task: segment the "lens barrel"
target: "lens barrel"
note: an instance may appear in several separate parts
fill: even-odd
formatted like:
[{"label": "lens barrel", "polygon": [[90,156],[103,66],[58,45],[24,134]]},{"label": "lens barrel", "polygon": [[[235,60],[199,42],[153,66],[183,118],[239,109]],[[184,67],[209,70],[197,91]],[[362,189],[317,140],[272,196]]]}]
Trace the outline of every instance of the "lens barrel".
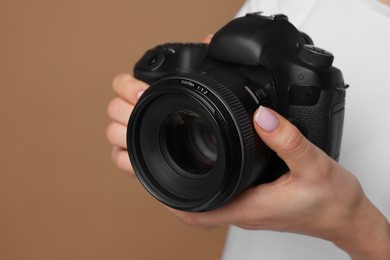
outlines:
[{"label": "lens barrel", "polygon": [[212,210],[227,203],[256,180],[267,165],[268,155],[266,146],[259,141],[252,125],[252,115],[254,111],[249,111],[244,107],[243,102],[226,86],[220,83],[214,77],[204,74],[183,74],[178,76],[162,79],[146,90],[133,111],[128,124],[127,141],[130,159],[136,175],[143,185],[152,195],[165,204],[176,209],[195,212]]}]

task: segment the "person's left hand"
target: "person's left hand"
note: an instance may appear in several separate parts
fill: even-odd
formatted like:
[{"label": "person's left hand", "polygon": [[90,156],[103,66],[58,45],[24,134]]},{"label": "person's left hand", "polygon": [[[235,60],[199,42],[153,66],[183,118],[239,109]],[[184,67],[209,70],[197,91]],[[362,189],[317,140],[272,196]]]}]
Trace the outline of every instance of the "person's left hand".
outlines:
[{"label": "person's left hand", "polygon": [[248,189],[237,198],[225,206],[210,212],[191,213],[170,209],[175,215],[188,224],[203,227],[225,225],[234,225],[245,229],[260,230],[268,230],[297,233],[318,237],[331,241],[357,259],[388,259],[389,254],[390,228],[389,223],[379,210],[367,199],[356,177],[306,139],[293,124],[274,111],[261,106],[256,112],[254,118],[254,126],[260,138],[284,160],[291,170],[273,182],[259,185]]},{"label": "person's left hand", "polygon": [[262,229],[295,232],[319,236],[319,231],[332,230],[339,226],[341,222],[347,221],[364,198],[364,194],[356,178],[340,165],[329,157],[321,150],[306,139],[295,126],[276,112],[264,107],[260,107],[254,116],[254,126],[260,138],[284,160],[291,170],[274,182],[259,185],[248,189],[236,199],[227,205],[214,211],[201,213],[190,213],[171,209],[173,213],[188,224],[200,226],[215,226],[227,224],[232,224],[247,229]]}]

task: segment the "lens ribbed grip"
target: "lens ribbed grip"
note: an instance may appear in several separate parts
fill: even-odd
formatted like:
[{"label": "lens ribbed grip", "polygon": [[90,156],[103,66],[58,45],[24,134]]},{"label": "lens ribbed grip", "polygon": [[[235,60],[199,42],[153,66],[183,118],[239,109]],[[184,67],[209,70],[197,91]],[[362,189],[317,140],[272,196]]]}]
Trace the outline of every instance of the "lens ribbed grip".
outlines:
[{"label": "lens ribbed grip", "polygon": [[239,185],[233,193],[237,194],[247,187],[252,174],[254,169],[255,159],[255,142],[254,133],[251,120],[248,115],[243,105],[233,92],[227,87],[217,81],[217,80],[210,76],[205,74],[185,74],[183,75],[179,75],[179,77],[188,77],[189,80],[196,81],[205,87],[213,89],[224,101],[230,109],[230,111],[234,116],[234,120],[238,125],[238,130],[241,136],[243,145],[243,155],[242,153],[243,160],[243,164],[241,167],[241,177]]}]

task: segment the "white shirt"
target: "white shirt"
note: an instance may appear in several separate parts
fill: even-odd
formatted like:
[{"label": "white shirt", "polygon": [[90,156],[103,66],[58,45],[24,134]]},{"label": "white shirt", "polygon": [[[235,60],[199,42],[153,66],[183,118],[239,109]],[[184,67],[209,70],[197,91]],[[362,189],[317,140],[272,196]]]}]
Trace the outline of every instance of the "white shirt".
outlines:
[{"label": "white shirt", "polygon": [[[297,28],[310,36],[316,45],[333,53],[335,57],[334,65],[343,71],[345,82],[351,86],[347,89],[346,104],[346,110],[340,163],[356,175],[370,200],[390,219],[390,7],[373,0],[247,0],[237,16],[241,16],[248,12],[263,11],[267,14],[284,13]],[[231,226],[225,246],[224,260],[297,259],[302,260],[308,259],[323,260],[349,259],[348,255],[330,242],[317,238],[296,234],[265,231],[250,231]]]}]

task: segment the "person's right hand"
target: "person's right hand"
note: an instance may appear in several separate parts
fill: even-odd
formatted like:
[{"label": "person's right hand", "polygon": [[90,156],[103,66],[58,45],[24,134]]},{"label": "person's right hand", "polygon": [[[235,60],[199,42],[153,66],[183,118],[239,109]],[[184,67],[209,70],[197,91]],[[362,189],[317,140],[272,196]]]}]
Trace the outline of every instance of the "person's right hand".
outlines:
[{"label": "person's right hand", "polygon": [[107,110],[107,112],[112,121],[110,123],[107,128],[107,138],[112,145],[112,158],[116,165],[122,170],[134,176],[134,172],[130,162],[127,150],[126,137],[127,126],[130,115],[139,97],[149,86],[145,83],[136,79],[129,74],[122,73],[116,76],[113,81],[112,86],[114,91],[117,95],[117,97],[113,98],[109,104]]},{"label": "person's right hand", "polygon": [[[112,156],[113,160],[118,167],[132,176],[134,176],[134,172],[129,159],[127,150],[126,137],[127,126],[130,115],[140,95],[150,86],[142,81],[136,79],[128,73],[123,73],[118,75],[113,79],[112,86],[114,91],[117,95],[117,97],[113,98],[108,105],[107,112],[112,121],[110,123],[107,128],[107,138],[112,145]],[[213,36],[211,33],[202,40],[203,43],[209,44]]]}]

